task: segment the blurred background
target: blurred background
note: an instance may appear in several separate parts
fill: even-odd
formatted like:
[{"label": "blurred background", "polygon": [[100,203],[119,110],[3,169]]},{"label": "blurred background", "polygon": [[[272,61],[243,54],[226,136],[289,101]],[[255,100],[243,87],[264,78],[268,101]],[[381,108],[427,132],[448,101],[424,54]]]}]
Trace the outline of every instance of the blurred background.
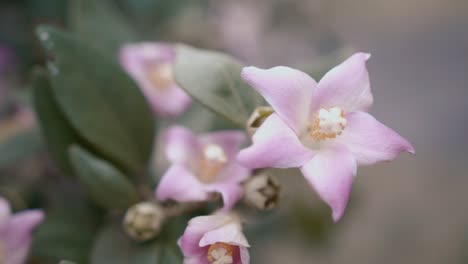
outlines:
[{"label": "blurred background", "polygon": [[[51,163],[35,127],[34,115],[29,106],[30,72],[35,65],[44,64],[45,59],[34,33],[35,25],[46,23],[77,32],[96,46],[114,51],[123,43],[146,40],[151,41],[182,42],[203,48],[216,49],[230,53],[247,64],[265,67],[284,65],[305,69],[327,69],[355,51],[372,52],[372,58],[368,64],[375,101],[372,114],[412,142],[416,149],[416,156],[403,155],[394,162],[360,169],[353,191],[349,210],[342,221],[333,226],[327,210],[295,171],[283,171],[284,195],[280,208],[258,228],[246,234],[252,244],[253,263],[357,263],[361,264],[386,263],[468,263],[468,139],[468,86],[468,2],[460,0],[409,0],[405,1],[363,0],[272,0],[227,0],[181,1],[135,0],[78,1],[68,0],[1,0],[0,8],[0,193],[12,199],[16,208],[34,204],[36,183],[48,185],[42,176],[53,173],[47,169]],[[288,226],[280,228],[277,223],[285,219]]]}]

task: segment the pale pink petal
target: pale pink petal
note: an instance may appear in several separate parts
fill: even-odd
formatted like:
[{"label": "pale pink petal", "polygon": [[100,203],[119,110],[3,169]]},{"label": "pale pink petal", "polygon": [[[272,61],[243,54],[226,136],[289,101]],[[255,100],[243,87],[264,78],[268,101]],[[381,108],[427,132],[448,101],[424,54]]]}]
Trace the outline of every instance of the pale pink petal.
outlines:
[{"label": "pale pink petal", "polygon": [[207,185],[206,190],[213,192],[218,192],[221,194],[223,202],[223,206],[222,210],[227,211],[233,208],[236,203],[242,198],[243,194],[243,189],[240,183],[216,183],[218,184]]},{"label": "pale pink petal", "polygon": [[155,87],[154,83],[148,78],[149,69],[159,64],[172,64],[175,57],[175,53],[172,45],[161,43],[151,43],[145,42],[136,44],[128,44],[123,46],[120,52],[120,61],[123,67],[127,72],[136,82],[151,105],[154,111],[160,115],[166,117],[174,117],[183,113],[191,105],[191,98],[176,84],[167,88]]},{"label": "pale pink petal", "polygon": [[249,264],[250,262],[250,257],[248,249],[245,247],[240,246],[239,248],[240,252],[240,256],[241,264]]},{"label": "pale pink petal", "polygon": [[205,191],[204,187],[194,175],[184,167],[178,164],[173,164],[163,176],[160,181],[156,190],[156,198],[162,201],[170,199],[180,202],[205,201],[209,199],[209,193]]},{"label": "pale pink petal", "polygon": [[227,156],[228,160],[234,159],[238,153],[241,146],[246,140],[246,134],[241,131],[231,130],[226,131],[214,132],[206,134],[200,137],[200,142],[205,145],[210,144],[214,144],[218,145],[223,149]]},{"label": "pale pink petal", "polygon": [[390,161],[396,158],[400,153],[405,152],[414,153],[415,151],[412,145],[405,139],[392,130],[375,119],[374,117],[367,113],[363,112],[354,112],[346,115],[347,125],[342,135],[337,138],[336,141],[345,145],[351,152],[353,154],[359,165],[368,165],[384,161]]},{"label": "pale pink petal", "polygon": [[168,160],[172,162],[172,163],[183,164],[190,167],[199,160],[199,156],[201,152],[201,148],[197,138],[190,130],[184,127],[180,126],[173,126],[167,130],[165,139],[166,143],[165,149]]},{"label": "pale pink petal", "polygon": [[332,208],[332,216],[335,222],[339,220],[343,216],[348,200],[352,185],[353,180],[356,174],[357,168],[356,162],[351,153],[344,146],[336,146],[334,147],[326,148],[317,153],[312,160],[301,167],[301,171],[323,201],[327,203]]},{"label": "pale pink petal", "polygon": [[214,183],[210,183],[205,185],[205,190],[209,192],[217,192],[221,194],[223,201],[223,210],[225,211],[231,209],[242,197],[243,193],[243,189],[240,184],[245,180],[251,175],[251,171],[245,167],[241,166],[235,161],[225,169]]},{"label": "pale pink petal", "polygon": [[40,210],[27,210],[13,215],[8,222],[7,226],[4,230],[4,236],[2,239],[5,241],[7,248],[13,252],[18,249],[21,249],[26,244],[30,243],[33,230],[43,221],[44,217],[44,213]]},{"label": "pale pink petal", "polygon": [[4,223],[5,223],[6,220],[9,219],[10,215],[11,215],[11,211],[9,202],[4,198],[0,197],[0,225]]},{"label": "pale pink petal", "polygon": [[241,151],[238,156],[238,161],[243,165],[249,168],[263,168],[267,167],[282,168],[288,168],[301,166],[312,158],[313,154],[311,150],[302,145],[302,144],[292,129],[282,121],[280,117],[276,114],[271,114],[258,129],[253,136],[253,145]]},{"label": "pale pink petal", "polygon": [[211,264],[208,260],[206,254],[203,254],[203,255],[192,257],[188,257],[184,258],[184,260],[183,264]]},{"label": "pale pink petal", "polygon": [[5,264],[23,264],[26,262],[31,244],[30,240],[23,243],[19,246],[17,248],[11,249],[7,249],[9,250],[7,256],[7,258]]},{"label": "pale pink petal", "polygon": [[200,241],[205,233],[218,228],[232,221],[231,217],[229,215],[219,214],[215,214],[215,215],[195,217],[188,222],[188,225],[179,241],[180,247],[183,253],[186,257],[198,256],[206,251],[203,247],[199,245]]},{"label": "pale pink petal", "polygon": [[373,98],[371,93],[369,77],[365,62],[370,58],[370,54],[364,53],[356,53],[339,65],[330,70],[320,81],[315,91],[312,96],[311,112],[313,113],[317,112],[319,108],[339,107],[346,112],[357,111],[367,111],[372,104]]},{"label": "pale pink petal", "polygon": [[279,66],[266,70],[253,67],[247,67],[243,69],[241,75],[243,79],[263,96],[274,109],[279,116],[297,133],[301,132],[309,117],[309,110],[311,101],[312,93],[317,83],[308,75],[300,71],[287,67]]},{"label": "pale pink petal", "polygon": [[216,229],[206,232],[201,239],[198,246],[202,247],[220,242],[232,245],[238,246],[249,247],[249,245],[242,231],[242,228],[239,222],[235,221],[230,221],[232,222],[227,223]]}]

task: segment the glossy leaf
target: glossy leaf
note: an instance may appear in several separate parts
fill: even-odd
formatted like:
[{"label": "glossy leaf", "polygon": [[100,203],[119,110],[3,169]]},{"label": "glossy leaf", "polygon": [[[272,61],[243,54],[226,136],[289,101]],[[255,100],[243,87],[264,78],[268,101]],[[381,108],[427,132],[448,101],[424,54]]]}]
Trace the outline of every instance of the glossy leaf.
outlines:
[{"label": "glossy leaf", "polygon": [[83,38],[93,40],[93,45],[94,45],[113,56],[117,56],[120,45],[127,42],[136,41],[137,37],[132,28],[126,20],[124,16],[117,7],[115,1],[109,0],[72,0],[70,3],[70,25],[73,31],[78,33]]},{"label": "glossy leaf", "polygon": [[135,188],[126,176],[117,169],[107,162],[98,158],[80,147],[76,145],[70,147],[69,152],[69,156],[73,167],[78,177],[92,199],[98,204],[105,208],[112,209],[125,209],[138,201],[138,196]]},{"label": "glossy leaf", "polygon": [[248,118],[257,106],[264,105],[262,97],[242,80],[240,75],[243,65],[233,58],[225,54],[217,52],[197,49],[183,45],[178,45],[176,49],[177,55],[174,68],[177,83],[189,94],[203,105],[218,114],[220,114],[240,127],[244,127]]},{"label": "glossy leaf", "polygon": [[39,124],[41,128],[42,135],[45,139],[48,145],[48,148],[51,154],[57,162],[60,168],[66,173],[71,175],[72,173],[70,162],[68,158],[68,147],[73,144],[79,142],[78,134],[76,132],[70,125],[61,111],[54,97],[52,89],[46,72],[40,69],[36,69],[33,75],[33,101],[36,114],[39,120]]},{"label": "glossy leaf", "polygon": [[40,26],[37,32],[45,49],[53,54],[54,60],[49,66],[53,93],[66,118],[83,139],[87,142],[102,156],[125,169],[134,173],[139,173],[146,168],[152,149],[155,127],[153,115],[144,97],[138,87],[123,71],[115,59],[108,57],[72,35],[47,26]]}]

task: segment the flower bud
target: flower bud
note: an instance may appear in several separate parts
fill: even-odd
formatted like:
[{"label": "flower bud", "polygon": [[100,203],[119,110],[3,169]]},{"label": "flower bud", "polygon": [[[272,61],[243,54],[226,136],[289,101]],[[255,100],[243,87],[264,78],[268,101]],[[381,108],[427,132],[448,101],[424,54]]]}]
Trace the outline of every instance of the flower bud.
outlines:
[{"label": "flower bud", "polygon": [[270,210],[276,207],[279,202],[280,194],[280,186],[279,182],[276,177],[266,173],[256,175],[247,180],[244,185],[245,191],[244,201],[249,205],[259,210]]},{"label": "flower bud", "polygon": [[269,116],[274,112],[273,108],[272,108],[268,106],[262,106],[256,108],[249,118],[246,125],[247,132],[249,135],[251,137],[265,120]]},{"label": "flower bud", "polygon": [[154,203],[148,202],[141,202],[130,207],[127,211],[125,215],[123,225],[126,232],[131,238],[137,241],[143,242],[151,239],[156,237],[160,232],[165,219],[164,211],[162,207]]}]

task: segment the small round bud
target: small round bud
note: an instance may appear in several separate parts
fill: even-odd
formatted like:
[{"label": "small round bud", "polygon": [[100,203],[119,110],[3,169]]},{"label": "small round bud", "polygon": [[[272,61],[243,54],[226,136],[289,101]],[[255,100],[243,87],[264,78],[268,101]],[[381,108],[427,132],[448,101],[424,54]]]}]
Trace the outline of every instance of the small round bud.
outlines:
[{"label": "small round bud", "polygon": [[249,118],[246,125],[247,133],[251,136],[255,133],[258,128],[266,119],[269,116],[274,112],[273,108],[272,108],[268,106],[262,106],[256,108]]},{"label": "small round bud", "polygon": [[270,210],[274,208],[278,205],[280,196],[280,186],[279,182],[276,177],[269,174],[260,174],[252,177],[244,183],[245,192],[244,201],[249,205],[259,210]]},{"label": "small round bud", "polygon": [[128,209],[125,215],[123,225],[126,232],[132,239],[143,242],[151,239],[156,237],[160,233],[164,220],[164,211],[161,206],[154,203],[148,202],[143,202],[134,205]]}]

